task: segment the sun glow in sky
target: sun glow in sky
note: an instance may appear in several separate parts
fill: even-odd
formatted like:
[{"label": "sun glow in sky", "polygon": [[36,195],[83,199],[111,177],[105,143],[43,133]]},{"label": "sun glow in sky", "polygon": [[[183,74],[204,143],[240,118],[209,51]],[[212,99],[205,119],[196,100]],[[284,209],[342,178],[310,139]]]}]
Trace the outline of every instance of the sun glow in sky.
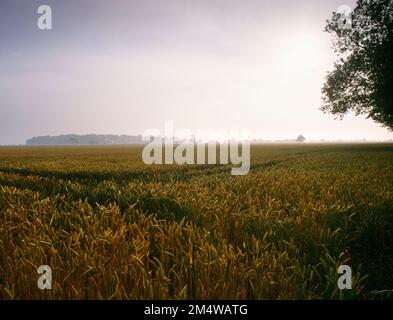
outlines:
[{"label": "sun glow in sky", "polygon": [[302,133],[308,140],[329,139],[392,139],[393,134],[370,120],[350,115],[341,121],[321,112],[321,90],[326,72],[332,68],[335,57],[331,49],[331,37],[323,31],[325,20],[342,4],[342,0],[241,0],[166,0],[162,1],[144,0],[117,1],[93,0],[46,1],[53,9],[53,31],[43,31],[36,28],[38,0],[24,1],[1,0],[0,8],[0,144],[22,143],[32,136],[74,133],[79,134],[139,134],[151,127],[163,131],[166,120],[173,121],[176,128],[184,128],[193,131],[200,129],[246,129],[254,136],[268,140],[293,139]]},{"label": "sun glow in sky", "polygon": [[321,45],[319,40],[317,36],[305,34],[295,35],[295,36],[287,42],[287,49],[283,51],[283,57],[281,57],[283,62],[284,68],[287,72],[289,77],[293,74],[299,74],[307,70],[312,69],[318,67],[321,63],[321,58],[324,54],[324,49]]}]

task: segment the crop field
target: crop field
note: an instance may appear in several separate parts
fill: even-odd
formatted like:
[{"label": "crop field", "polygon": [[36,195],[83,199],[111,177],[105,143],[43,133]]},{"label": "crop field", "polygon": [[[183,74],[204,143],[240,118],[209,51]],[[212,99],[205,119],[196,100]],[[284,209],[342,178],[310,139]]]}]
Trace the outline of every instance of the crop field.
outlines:
[{"label": "crop field", "polygon": [[[278,145],[252,145],[251,150],[251,170],[246,176],[230,176],[231,165],[146,165],[141,161],[142,146],[33,147],[0,147],[0,299],[393,299],[393,144],[283,144]],[[48,264],[52,270],[52,290],[37,289],[37,267]],[[340,290],[337,285],[339,265],[349,265],[352,269],[352,290]]]}]

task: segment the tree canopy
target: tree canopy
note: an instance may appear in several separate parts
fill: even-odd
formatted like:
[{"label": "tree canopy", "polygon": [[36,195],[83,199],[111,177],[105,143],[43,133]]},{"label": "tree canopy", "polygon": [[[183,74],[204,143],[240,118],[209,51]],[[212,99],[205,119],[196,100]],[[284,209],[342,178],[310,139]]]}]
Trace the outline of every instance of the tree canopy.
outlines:
[{"label": "tree canopy", "polygon": [[320,110],[342,117],[350,111],[354,111],[356,115],[363,114],[393,131],[393,0],[358,0],[356,7],[352,12],[350,16],[346,16],[341,13],[333,12],[332,19],[327,21],[325,31],[333,35],[333,48],[338,57],[333,71],[329,72],[322,90],[323,104]]}]

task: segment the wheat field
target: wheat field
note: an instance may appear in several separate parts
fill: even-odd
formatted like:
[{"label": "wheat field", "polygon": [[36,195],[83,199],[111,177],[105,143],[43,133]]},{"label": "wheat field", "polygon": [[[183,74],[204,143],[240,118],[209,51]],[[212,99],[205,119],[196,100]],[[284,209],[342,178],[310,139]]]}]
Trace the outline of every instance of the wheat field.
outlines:
[{"label": "wheat field", "polygon": [[[22,147],[0,147],[0,299],[389,299],[393,298],[393,144],[284,144],[279,145],[253,145],[251,149],[251,170],[246,176],[230,176],[230,166],[214,165],[145,165],[141,159],[142,146]],[[52,266],[53,290],[38,290],[37,285],[37,267],[44,264]],[[352,266],[353,290],[341,290],[337,287],[338,265]]]}]

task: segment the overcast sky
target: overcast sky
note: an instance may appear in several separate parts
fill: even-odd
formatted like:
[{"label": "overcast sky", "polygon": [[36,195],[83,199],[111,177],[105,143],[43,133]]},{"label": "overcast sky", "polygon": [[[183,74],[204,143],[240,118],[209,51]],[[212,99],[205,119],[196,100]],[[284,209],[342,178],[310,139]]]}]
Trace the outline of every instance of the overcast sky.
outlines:
[{"label": "overcast sky", "polygon": [[[0,0],[0,144],[18,144],[33,136],[74,133],[79,134],[138,134],[149,128],[163,129],[165,120],[172,120],[177,128],[186,128],[192,130],[212,128],[223,129],[248,129],[254,136],[269,139],[295,138],[302,133],[307,139],[393,139],[392,133],[369,120],[348,115],[342,122],[321,112],[321,89],[326,72],[331,69],[334,59],[329,35],[323,32],[325,21],[342,4],[353,6],[353,1],[333,0],[132,0],[125,1],[115,0]],[[53,12],[53,30],[39,30],[37,26],[37,7],[42,4],[50,5]]]}]

